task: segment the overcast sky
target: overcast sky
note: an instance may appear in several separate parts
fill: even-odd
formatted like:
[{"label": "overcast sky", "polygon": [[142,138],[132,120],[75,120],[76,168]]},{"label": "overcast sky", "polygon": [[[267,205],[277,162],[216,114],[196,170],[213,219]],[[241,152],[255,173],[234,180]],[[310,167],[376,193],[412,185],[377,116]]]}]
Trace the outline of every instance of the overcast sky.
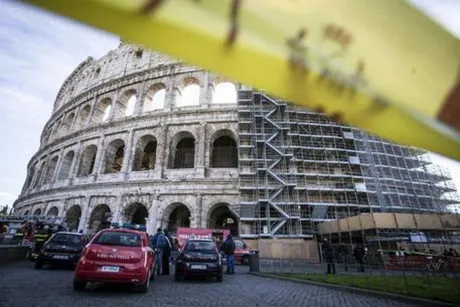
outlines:
[{"label": "overcast sky", "polygon": [[[26,176],[26,167],[29,160],[38,149],[41,132],[50,115],[54,99],[62,83],[78,64],[89,56],[98,58],[118,46],[118,38],[110,34],[96,30],[34,8],[28,7],[11,0],[0,0],[0,143],[3,147],[0,156],[0,207],[7,204],[12,204],[20,192]],[[460,37],[460,0],[413,0],[412,2]],[[458,188],[460,191],[460,163],[437,156],[436,160],[448,168],[455,177]]]}]

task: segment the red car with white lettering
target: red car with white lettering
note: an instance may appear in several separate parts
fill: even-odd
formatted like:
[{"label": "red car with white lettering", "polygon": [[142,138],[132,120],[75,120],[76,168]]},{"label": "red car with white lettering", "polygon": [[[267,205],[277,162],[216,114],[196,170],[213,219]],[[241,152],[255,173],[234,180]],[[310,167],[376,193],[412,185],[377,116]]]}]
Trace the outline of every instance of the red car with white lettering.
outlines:
[{"label": "red car with white lettering", "polygon": [[88,282],[96,282],[121,283],[134,284],[141,293],[147,292],[150,284],[154,277],[155,267],[155,254],[151,246],[147,233],[139,231],[126,229],[106,229],[98,232],[85,249],[77,264],[75,272],[73,286],[75,291],[82,291],[86,286]]}]

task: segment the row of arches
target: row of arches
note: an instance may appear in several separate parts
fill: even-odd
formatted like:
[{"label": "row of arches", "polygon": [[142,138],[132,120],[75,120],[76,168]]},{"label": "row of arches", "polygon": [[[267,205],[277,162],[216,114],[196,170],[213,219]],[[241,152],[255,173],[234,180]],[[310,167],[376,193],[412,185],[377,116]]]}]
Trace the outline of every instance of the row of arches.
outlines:
[{"label": "row of arches", "polygon": [[[109,97],[103,98],[95,104],[93,114],[91,114],[92,108],[90,104],[86,104],[78,111],[71,111],[54,125],[46,130],[44,138],[45,144],[52,137],[57,137],[65,135],[74,130],[82,129],[90,123],[97,124],[106,122],[112,119],[116,120],[125,117],[133,115],[137,107],[141,108],[143,113],[159,110],[165,108],[165,102],[167,94],[167,86],[162,83],[158,83],[151,86],[140,100],[138,91],[134,89],[126,90],[118,99],[114,100]],[[198,79],[190,77],[183,79],[182,86],[174,88],[175,106],[177,107],[196,106],[200,104],[201,88]],[[212,88],[212,104],[235,104],[237,100],[237,90],[235,85],[230,82],[223,82],[215,84]]]},{"label": "row of arches", "polygon": [[[167,228],[171,233],[175,233],[178,227],[191,227],[191,213],[189,208],[185,205],[181,203],[173,203],[167,207],[161,220],[162,226]],[[230,229],[237,232],[237,217],[229,208],[228,204],[224,203],[218,203],[210,210],[207,219],[207,227],[218,229]],[[108,204],[99,204],[91,211],[87,225],[89,230],[96,231],[103,228],[109,227],[111,223],[112,213]],[[149,215],[148,209],[141,203],[135,202],[125,208],[123,214],[123,222],[146,225]],[[65,219],[68,227],[73,230],[77,230],[82,216],[82,211],[80,205],[74,205],[65,212]],[[58,216],[58,207],[51,207],[46,214],[48,216]],[[42,215],[42,209],[36,209],[32,215]],[[31,211],[26,211],[24,215],[29,215]]]},{"label": "row of arches", "polygon": [[[58,155],[53,156],[47,161],[42,162],[36,174],[37,163],[33,166],[26,182],[25,188],[37,188],[41,183],[45,184],[70,178],[73,174],[71,174],[72,167],[75,162],[75,153],[72,149],[64,155],[59,171],[55,175],[59,160]],[[216,132],[211,139],[212,143],[210,147],[210,168],[238,168],[238,149],[232,131],[225,129]],[[193,134],[187,131],[182,131],[173,136],[170,143],[170,152],[166,167],[172,169],[186,169],[195,167],[196,145],[196,140]],[[130,171],[147,171],[156,169],[158,147],[156,138],[152,135],[143,135],[137,142],[132,159],[129,163]],[[120,172],[124,163],[126,147],[125,142],[121,139],[115,139],[110,142],[106,148],[104,156],[102,172],[107,174]],[[84,148],[81,154],[76,172],[76,177],[83,177],[94,174],[98,148],[94,143]]]}]

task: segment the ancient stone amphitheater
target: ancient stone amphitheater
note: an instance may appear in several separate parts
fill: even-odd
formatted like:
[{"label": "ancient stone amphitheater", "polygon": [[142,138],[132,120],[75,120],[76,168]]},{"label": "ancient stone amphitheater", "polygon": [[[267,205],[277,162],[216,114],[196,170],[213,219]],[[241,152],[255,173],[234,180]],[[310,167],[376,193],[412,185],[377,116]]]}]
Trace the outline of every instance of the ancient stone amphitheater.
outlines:
[{"label": "ancient stone amphitheater", "polygon": [[119,47],[97,61],[90,57],[80,64],[64,82],[55,101],[53,112],[42,133],[40,149],[29,162],[27,179],[20,197],[15,204],[15,212],[22,214],[65,216],[70,229],[84,229],[91,232],[111,222],[132,222],[147,225],[149,231],[161,225],[174,230],[176,226],[214,227],[235,223],[236,219],[228,207],[237,201],[238,191],[236,85],[200,69],[179,64],[165,57],[122,42]]},{"label": "ancient stone amphitheater", "polygon": [[352,127],[331,121],[322,114],[298,108],[205,71],[178,62],[153,52],[122,42],[119,47],[98,60],[89,58],[79,65],[63,84],[57,96],[52,114],[43,131],[39,150],[30,160],[27,177],[23,190],[14,207],[17,214],[64,217],[71,229],[92,232],[113,222],[127,222],[146,225],[149,232],[160,226],[173,232],[180,226],[219,228],[232,228],[244,238],[270,237],[313,238],[319,223],[375,212],[452,212],[448,207],[459,203],[457,196],[450,196],[455,189],[447,173],[431,164],[425,151],[391,143]]}]

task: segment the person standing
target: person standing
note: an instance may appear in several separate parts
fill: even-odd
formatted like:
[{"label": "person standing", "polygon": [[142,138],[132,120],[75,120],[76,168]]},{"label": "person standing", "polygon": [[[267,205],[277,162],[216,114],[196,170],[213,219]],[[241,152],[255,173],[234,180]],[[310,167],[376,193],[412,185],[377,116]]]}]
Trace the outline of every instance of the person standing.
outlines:
[{"label": "person standing", "polygon": [[327,274],[336,274],[336,270],[334,260],[335,260],[334,251],[331,244],[330,243],[327,239],[328,238],[324,238],[323,248],[324,256],[327,266]]},{"label": "person standing", "polygon": [[162,249],[162,275],[169,275],[170,273],[170,259],[171,253],[173,250],[173,241],[168,232],[165,228],[163,231],[164,237],[164,244],[162,244],[163,248]]},{"label": "person standing", "polygon": [[155,253],[155,266],[157,274],[159,275],[161,274],[162,262],[162,245],[164,242],[164,236],[161,228],[157,228],[157,233],[153,236],[151,240],[152,248],[154,249]]},{"label": "person standing", "polygon": [[363,272],[365,271],[364,266],[364,260],[365,252],[364,248],[361,244],[357,244],[359,245],[356,245],[353,251],[353,255],[355,259],[359,266],[358,270],[359,272]]},{"label": "person standing", "polygon": [[234,274],[235,267],[234,260],[234,252],[236,248],[236,246],[232,238],[231,234],[229,234],[226,239],[221,246],[220,249],[226,256],[226,257],[227,274]]}]

